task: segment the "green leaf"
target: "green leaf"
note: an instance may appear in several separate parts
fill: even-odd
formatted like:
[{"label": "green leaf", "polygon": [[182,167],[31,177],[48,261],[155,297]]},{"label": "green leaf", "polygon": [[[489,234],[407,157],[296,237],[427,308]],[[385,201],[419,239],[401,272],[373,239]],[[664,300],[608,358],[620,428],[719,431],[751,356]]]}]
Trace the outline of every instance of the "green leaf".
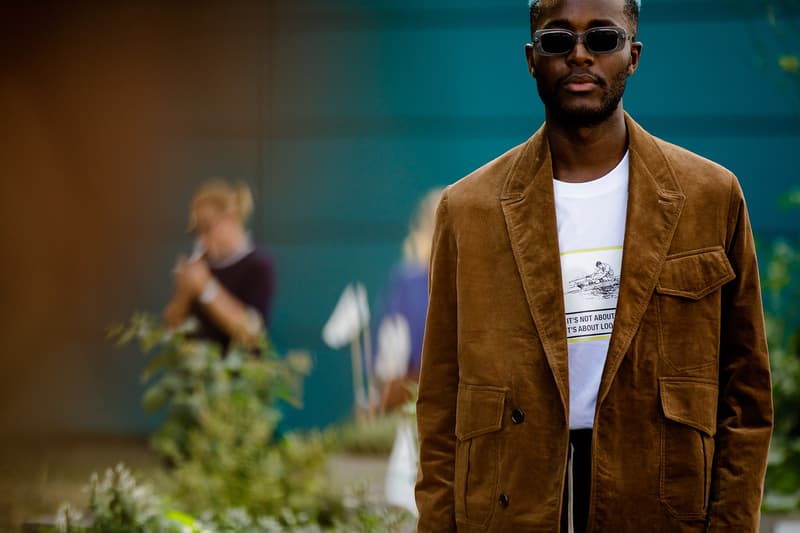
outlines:
[{"label": "green leaf", "polygon": [[239,372],[242,368],[244,363],[245,357],[240,350],[230,350],[224,361],[224,365],[227,370],[233,372]]},{"label": "green leaf", "polygon": [[170,363],[173,354],[169,352],[164,352],[152,358],[145,368],[142,373],[142,381],[149,381],[154,375],[165,367]]},{"label": "green leaf", "polygon": [[165,513],[165,518],[173,521],[185,526],[191,527],[193,531],[198,531],[198,525],[197,520],[190,515],[177,510],[170,510]]},{"label": "green leaf", "polygon": [[312,361],[308,352],[295,350],[287,353],[285,360],[290,369],[299,374],[304,376],[310,374],[312,366]]},{"label": "green leaf", "polygon": [[778,64],[782,70],[788,73],[793,74],[800,72],[800,60],[796,54],[786,54],[779,57]]},{"label": "green leaf", "polygon": [[142,402],[144,409],[149,412],[153,412],[161,409],[166,405],[168,398],[168,394],[164,387],[160,384],[155,384],[146,390],[143,397]]}]

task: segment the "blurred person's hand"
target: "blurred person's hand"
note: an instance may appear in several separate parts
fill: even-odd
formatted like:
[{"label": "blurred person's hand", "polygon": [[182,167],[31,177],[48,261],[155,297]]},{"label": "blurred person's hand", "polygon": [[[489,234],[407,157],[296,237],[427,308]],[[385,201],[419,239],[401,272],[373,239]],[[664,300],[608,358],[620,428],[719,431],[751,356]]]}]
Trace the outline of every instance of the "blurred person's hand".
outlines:
[{"label": "blurred person's hand", "polygon": [[387,383],[404,377],[408,371],[408,365],[411,354],[411,336],[408,321],[402,314],[396,313],[385,318],[381,323],[378,330],[378,348],[375,367],[375,374],[381,381]]},{"label": "blurred person's hand", "polygon": [[176,285],[176,292],[192,297],[199,295],[212,277],[208,265],[204,259],[190,260],[180,256],[173,271]]}]

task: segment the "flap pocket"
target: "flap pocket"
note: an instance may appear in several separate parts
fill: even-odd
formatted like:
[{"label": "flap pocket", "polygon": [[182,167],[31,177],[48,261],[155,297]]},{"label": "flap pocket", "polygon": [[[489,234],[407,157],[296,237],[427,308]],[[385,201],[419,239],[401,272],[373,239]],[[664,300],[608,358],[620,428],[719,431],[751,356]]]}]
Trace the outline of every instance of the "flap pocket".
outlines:
[{"label": "flap pocket", "polygon": [[736,276],[724,250],[721,246],[694,251],[667,258],[663,266],[656,289],[658,293],[675,296],[679,296],[696,300],[708,295],[736,277]]},{"label": "flap pocket", "polygon": [[712,436],[716,433],[716,421],[718,398],[718,386],[716,382],[687,378],[664,377],[659,379],[661,403],[664,414],[667,419],[690,426]]},{"label": "flap pocket", "polygon": [[456,416],[455,433],[458,439],[463,441],[483,434],[496,431],[501,428],[505,402],[506,390],[501,387],[469,385],[461,384],[458,390]]}]

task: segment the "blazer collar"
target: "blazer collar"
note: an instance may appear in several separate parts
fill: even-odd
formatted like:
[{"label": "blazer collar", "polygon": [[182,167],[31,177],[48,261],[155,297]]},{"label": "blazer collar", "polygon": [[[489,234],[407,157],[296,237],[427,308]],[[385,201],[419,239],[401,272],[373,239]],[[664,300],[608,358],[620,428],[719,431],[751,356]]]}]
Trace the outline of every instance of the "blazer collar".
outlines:
[{"label": "blazer collar", "polygon": [[[544,125],[523,145],[504,183],[500,199],[513,252],[532,317],[567,414],[569,397],[567,344],[559,248],[554,196],[551,154]],[[654,138],[626,114],[625,118],[628,132],[630,165],[629,194],[619,298],[615,322],[599,392],[597,405],[599,409],[637,329],[650,299],[673,236],[685,199],[669,163]]]}]

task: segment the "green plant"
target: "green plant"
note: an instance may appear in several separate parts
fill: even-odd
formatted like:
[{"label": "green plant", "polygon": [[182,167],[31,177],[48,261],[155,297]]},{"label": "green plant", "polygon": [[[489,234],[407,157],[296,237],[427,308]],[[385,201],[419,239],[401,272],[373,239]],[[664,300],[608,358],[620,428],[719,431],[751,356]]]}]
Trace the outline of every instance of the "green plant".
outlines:
[{"label": "green plant", "polygon": [[350,488],[340,505],[341,509],[329,524],[321,524],[310,514],[285,508],[276,515],[256,515],[241,507],[234,507],[201,513],[198,517],[175,509],[168,503],[168,499],[156,493],[150,485],[139,483],[125,466],[121,464],[106,471],[103,477],[93,474],[86,488],[89,498],[86,513],[80,512],[69,504],[62,505],[57,512],[52,532],[61,533],[290,533],[389,533],[398,532],[409,519],[408,513],[379,505],[370,500],[366,485]]},{"label": "green plant", "polygon": [[62,533],[147,533],[155,531],[170,533],[202,531],[198,528],[186,528],[186,521],[179,519],[179,513],[164,510],[164,503],[149,484],[140,484],[128,469],[122,463],[113,468],[109,468],[102,477],[93,474],[85,490],[90,494],[86,514],[79,512],[69,504],[62,505],[56,514],[55,531]]},{"label": "green plant", "polygon": [[[785,238],[780,238],[773,242],[762,280],[765,308],[765,315],[773,380],[773,396],[775,415],[775,424],[769,458],[764,504],[766,509],[772,511],[800,510],[800,305],[800,250],[795,242]],[[800,206],[800,196],[796,191],[787,196],[786,203],[790,206]]]},{"label": "green plant", "polygon": [[142,374],[142,379],[149,385],[145,391],[142,402],[145,409],[151,412],[166,409],[167,419],[154,435],[152,441],[154,448],[173,462],[186,458],[190,431],[198,427],[202,416],[207,416],[210,409],[217,409],[220,403],[229,402],[236,405],[249,401],[257,402],[259,417],[270,421],[270,429],[264,437],[269,440],[282,416],[277,404],[279,400],[296,407],[301,407],[302,380],[311,370],[310,358],[306,352],[292,351],[282,358],[264,336],[255,349],[248,350],[234,345],[224,356],[217,344],[191,337],[197,322],[189,321],[179,328],[172,330],[163,328],[158,319],[145,313],[136,313],[127,324],[117,324],[110,329],[109,336],[120,346],[135,342],[150,359]]},{"label": "green plant", "polygon": [[416,403],[418,395],[418,384],[414,382],[407,382],[404,386],[409,394],[409,398],[402,406],[387,414],[381,414],[372,419],[360,420],[347,420],[329,429],[330,438],[334,442],[335,450],[340,452],[364,455],[375,455],[386,456],[390,454],[393,448],[397,434],[398,427],[404,420],[416,425]]},{"label": "green plant", "polygon": [[202,411],[199,427],[190,431],[187,458],[179,458],[171,474],[175,493],[181,495],[181,500],[189,510],[199,512],[208,509],[222,511],[233,507],[242,508],[252,516],[278,516],[286,510],[308,514],[313,520],[327,523],[340,507],[332,493],[325,474],[327,455],[327,444],[320,434],[315,432],[307,434],[289,433],[274,442],[270,438],[277,420],[259,416],[260,407],[254,398],[237,398],[236,401],[218,401]]},{"label": "green plant", "polygon": [[400,509],[377,505],[369,500],[369,486],[361,484],[349,488],[344,500],[346,511],[343,518],[336,520],[332,529],[336,533],[348,533],[352,532],[365,533],[394,533],[402,530],[411,517],[408,512]]},{"label": "green plant", "polygon": [[401,415],[397,413],[381,416],[372,420],[361,422],[349,420],[330,429],[336,451],[353,454],[364,455],[388,456],[392,449],[396,435],[397,428]]},{"label": "green plant", "polygon": [[65,504],[58,510],[56,530],[71,533],[119,532],[136,533],[148,531],[200,533],[245,532],[315,532],[320,531],[377,533],[396,531],[409,515],[369,500],[365,490],[351,492],[343,498],[332,491],[326,476],[327,451],[331,446],[331,434],[290,432],[280,436],[275,432],[281,419],[279,400],[299,407],[302,379],[310,370],[310,359],[306,353],[292,352],[281,358],[265,338],[254,353],[235,346],[223,357],[218,347],[191,337],[192,323],[175,330],[164,330],[156,319],[146,314],[135,314],[127,324],[114,326],[108,334],[120,345],[135,342],[150,359],[142,378],[149,384],[142,400],[147,410],[167,409],[167,419],[152,440],[153,446],[173,464],[164,486],[171,499],[156,494],[150,486],[139,484],[121,464],[101,478],[94,474],[87,489],[90,495],[86,515]]},{"label": "green plant", "polygon": [[144,314],[136,314],[127,325],[116,326],[109,334],[121,344],[137,341],[141,350],[153,357],[144,372],[144,379],[152,382],[144,394],[144,406],[150,410],[167,408],[168,418],[153,438],[154,447],[168,458],[174,466],[170,476],[183,503],[192,511],[242,508],[252,515],[279,515],[284,509],[311,514],[322,519],[336,512],[325,475],[327,443],[320,433],[275,435],[282,416],[277,401],[284,401],[299,408],[302,380],[310,370],[310,357],[303,352],[292,352],[281,358],[267,340],[263,338],[256,352],[233,346],[223,358],[217,345],[191,338],[189,326],[173,331],[162,328],[156,319]]}]

